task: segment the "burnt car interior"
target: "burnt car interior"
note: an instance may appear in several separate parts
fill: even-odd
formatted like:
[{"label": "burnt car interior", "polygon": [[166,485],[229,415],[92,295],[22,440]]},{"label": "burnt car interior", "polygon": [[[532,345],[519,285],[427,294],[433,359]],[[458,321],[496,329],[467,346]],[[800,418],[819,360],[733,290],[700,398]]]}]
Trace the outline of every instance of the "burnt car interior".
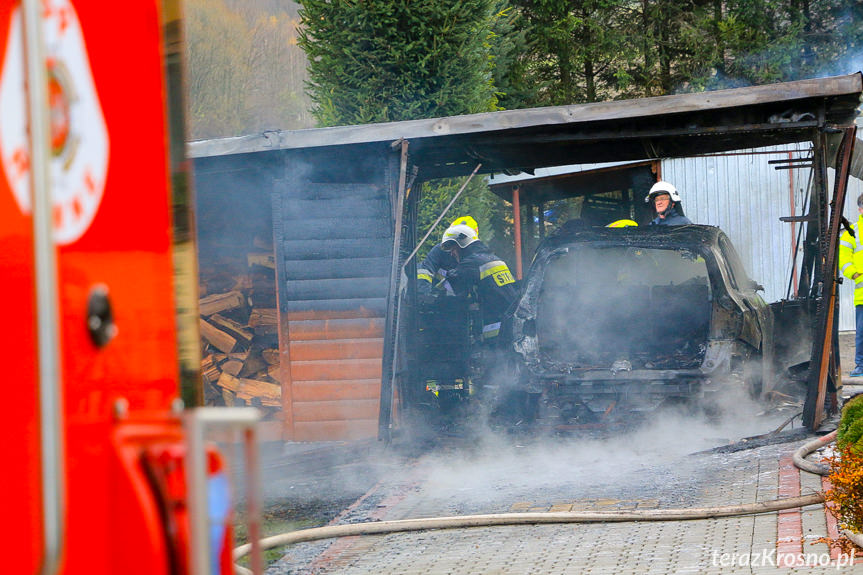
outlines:
[{"label": "burnt car interior", "polygon": [[597,246],[582,244],[576,247],[559,249],[552,256],[546,268],[539,297],[536,324],[538,344],[544,355],[543,360],[575,368],[606,367],[617,360],[629,360],[634,368],[689,368],[698,366],[703,358],[710,325],[712,298],[705,257],[690,249],[663,249],[635,246]]}]

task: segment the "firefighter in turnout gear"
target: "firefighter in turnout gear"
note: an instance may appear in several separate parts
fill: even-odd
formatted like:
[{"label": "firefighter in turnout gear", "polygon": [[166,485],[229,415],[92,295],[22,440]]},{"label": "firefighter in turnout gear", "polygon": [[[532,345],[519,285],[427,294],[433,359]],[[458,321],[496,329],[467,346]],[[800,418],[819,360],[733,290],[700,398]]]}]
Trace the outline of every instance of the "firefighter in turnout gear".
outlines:
[{"label": "firefighter in turnout gear", "polygon": [[[454,295],[451,287],[446,280],[447,270],[454,269],[458,262],[451,256],[449,252],[442,249],[440,244],[436,244],[429,252],[417,269],[417,292],[422,295],[431,294],[436,286],[442,286],[448,295]],[[466,225],[471,228],[478,237],[478,226],[474,218],[468,215],[460,217],[452,222],[450,226],[461,225]]]},{"label": "firefighter in turnout gear", "polygon": [[514,379],[510,371],[506,349],[511,337],[502,330],[506,314],[518,295],[515,281],[507,265],[479,240],[474,231],[467,225],[455,225],[446,230],[441,241],[442,248],[450,253],[459,264],[453,269],[448,271],[447,278],[457,296],[467,298],[478,304],[469,306],[478,309],[478,317],[472,317],[474,340],[479,345],[472,345],[473,373],[471,380],[471,392],[492,409],[490,414],[504,422],[512,423],[523,419],[527,397],[511,388]]},{"label": "firefighter in turnout gear", "polygon": [[692,224],[691,220],[684,215],[683,210],[681,197],[677,189],[671,183],[664,181],[658,181],[651,188],[648,194],[645,198],[645,203],[649,204],[657,216],[648,225],[661,225],[672,226]]},{"label": "firefighter in turnout gear", "polygon": [[[446,276],[448,271],[456,268],[459,262],[438,243],[429,252],[417,269],[417,337],[416,341],[417,373],[419,377],[419,387],[432,392],[444,422],[450,422],[453,417],[457,418],[469,396],[469,385],[473,353],[471,326],[479,322],[472,322],[471,308],[472,302],[465,298],[454,297],[455,293]],[[477,223],[470,215],[457,218],[451,225],[466,227],[477,237]]]},{"label": "firefighter in turnout gear", "polygon": [[857,197],[858,220],[851,227],[852,232],[847,230],[840,236],[838,252],[838,263],[840,271],[843,275],[853,281],[855,286],[854,299],[856,321],[855,326],[856,331],[855,338],[855,368],[848,374],[853,377],[863,377],[863,240],[860,233],[860,223],[863,218],[863,194]]},{"label": "firefighter in turnout gear", "polygon": [[469,225],[457,224],[447,229],[442,238],[441,247],[451,255],[458,263],[456,267],[447,272],[447,277],[456,295],[463,296],[474,294],[479,304],[482,317],[482,338],[485,343],[492,343],[497,346],[498,342],[505,339],[500,336],[501,322],[506,312],[517,296],[515,281],[507,265],[492,252],[479,240],[475,231]]}]

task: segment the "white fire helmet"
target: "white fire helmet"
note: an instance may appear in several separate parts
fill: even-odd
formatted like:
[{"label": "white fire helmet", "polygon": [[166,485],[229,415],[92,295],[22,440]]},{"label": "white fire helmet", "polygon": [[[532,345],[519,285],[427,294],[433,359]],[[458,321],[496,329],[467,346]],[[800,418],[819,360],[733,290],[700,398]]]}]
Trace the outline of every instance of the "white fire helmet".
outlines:
[{"label": "white fire helmet", "polygon": [[449,250],[452,246],[452,242],[456,243],[459,247],[464,248],[479,239],[476,230],[465,224],[457,224],[449,227],[444,233],[441,241],[441,245],[444,250]]},{"label": "white fire helmet", "polygon": [[651,188],[648,194],[645,198],[645,203],[650,203],[656,195],[664,193],[669,194],[671,201],[676,203],[682,201],[680,196],[676,188],[668,182],[659,180]]}]

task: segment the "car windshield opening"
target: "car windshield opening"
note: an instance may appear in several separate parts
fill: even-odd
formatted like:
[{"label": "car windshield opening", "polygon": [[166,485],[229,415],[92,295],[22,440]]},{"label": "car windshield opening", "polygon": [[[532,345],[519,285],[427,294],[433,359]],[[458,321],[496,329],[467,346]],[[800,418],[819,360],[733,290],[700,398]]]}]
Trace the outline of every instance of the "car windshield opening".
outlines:
[{"label": "car windshield opening", "polygon": [[578,246],[554,257],[548,262],[539,296],[537,319],[537,335],[542,359],[548,364],[563,363],[571,368],[606,367],[618,360],[628,360],[634,369],[673,369],[697,367],[703,358],[709,331],[712,297],[706,262],[696,251],[688,249],[665,249],[623,246]]}]

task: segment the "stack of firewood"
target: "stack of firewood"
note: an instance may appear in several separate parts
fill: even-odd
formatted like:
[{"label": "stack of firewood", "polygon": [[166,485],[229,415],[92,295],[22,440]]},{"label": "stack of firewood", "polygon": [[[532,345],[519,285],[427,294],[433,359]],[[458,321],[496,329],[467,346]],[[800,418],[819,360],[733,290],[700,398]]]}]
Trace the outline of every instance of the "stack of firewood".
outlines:
[{"label": "stack of firewood", "polygon": [[209,405],[252,405],[264,409],[270,416],[281,408],[281,388],[279,380],[279,361],[274,258],[271,252],[248,254],[248,273],[225,277],[225,272],[216,268],[201,270],[201,293],[207,295],[199,300],[200,326],[202,341],[202,371],[205,401]]}]

